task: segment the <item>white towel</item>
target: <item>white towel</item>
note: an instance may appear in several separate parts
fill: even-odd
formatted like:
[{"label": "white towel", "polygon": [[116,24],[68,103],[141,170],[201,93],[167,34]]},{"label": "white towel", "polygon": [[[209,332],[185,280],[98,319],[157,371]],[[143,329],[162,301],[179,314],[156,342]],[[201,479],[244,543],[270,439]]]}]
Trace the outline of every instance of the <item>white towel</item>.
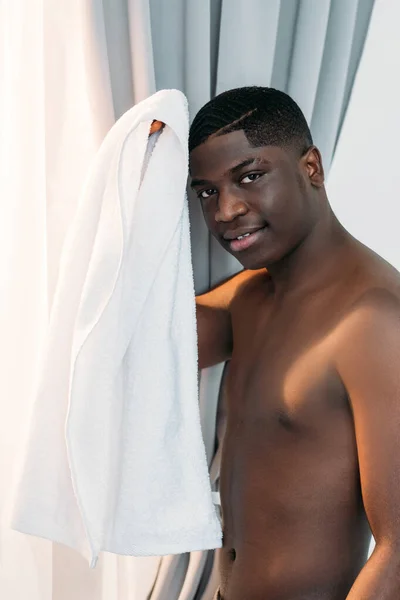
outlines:
[{"label": "white towel", "polygon": [[[93,567],[101,550],[128,555],[162,555],[221,547],[221,526],[213,504],[200,425],[198,402],[196,321],[186,188],[188,157],[188,116],[185,96],[176,90],[162,90],[127,112],[110,131],[96,156],[63,252],[46,346],[30,422],[30,432],[24,452],[23,466],[16,490],[12,527],[22,532],[44,537],[73,547],[89,558]],[[148,159],[148,133],[153,118],[167,123]]]}]

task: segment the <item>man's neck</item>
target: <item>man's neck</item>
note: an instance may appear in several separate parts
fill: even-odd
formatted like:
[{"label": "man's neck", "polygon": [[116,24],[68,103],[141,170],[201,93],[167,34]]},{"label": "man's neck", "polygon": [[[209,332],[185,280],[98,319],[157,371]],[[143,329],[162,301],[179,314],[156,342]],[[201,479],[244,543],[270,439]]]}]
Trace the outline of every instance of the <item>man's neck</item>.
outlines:
[{"label": "man's neck", "polygon": [[354,247],[355,241],[339,222],[327,203],[322,215],[309,234],[297,248],[289,255],[279,262],[267,267],[268,272],[274,286],[274,294],[278,300],[289,294],[304,294],[321,290],[331,284],[348,269],[353,267],[349,262],[349,250]]}]

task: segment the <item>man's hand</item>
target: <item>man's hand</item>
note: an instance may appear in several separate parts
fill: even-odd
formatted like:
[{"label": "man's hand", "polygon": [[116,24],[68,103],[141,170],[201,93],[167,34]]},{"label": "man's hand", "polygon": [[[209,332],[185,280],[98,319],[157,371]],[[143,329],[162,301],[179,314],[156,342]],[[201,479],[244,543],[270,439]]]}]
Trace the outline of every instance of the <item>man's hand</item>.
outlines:
[{"label": "man's hand", "polygon": [[163,122],[156,120],[154,120],[151,125],[149,136],[153,134],[162,129],[165,125]]}]

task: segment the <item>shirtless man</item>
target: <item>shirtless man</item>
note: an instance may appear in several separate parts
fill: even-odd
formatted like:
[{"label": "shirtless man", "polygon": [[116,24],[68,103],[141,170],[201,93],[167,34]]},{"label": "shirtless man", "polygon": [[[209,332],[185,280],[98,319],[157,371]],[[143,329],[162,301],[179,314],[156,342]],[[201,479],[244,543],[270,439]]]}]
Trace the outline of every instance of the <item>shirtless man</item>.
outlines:
[{"label": "shirtless man", "polygon": [[[400,600],[400,275],[394,268],[354,238],[341,225],[333,213],[326,196],[321,158],[300,109],[286,94],[267,88],[243,88],[223,93],[202,108],[191,126],[189,145],[192,186],[198,196],[209,231],[245,268],[241,273],[197,299],[200,368],[230,360],[226,381],[227,421],[221,469],[221,495],[224,540],[219,558],[221,582],[219,597],[225,600]],[[370,168],[381,168],[384,177],[384,156],[375,150]],[[367,561],[371,530],[377,543],[371,558]]]}]

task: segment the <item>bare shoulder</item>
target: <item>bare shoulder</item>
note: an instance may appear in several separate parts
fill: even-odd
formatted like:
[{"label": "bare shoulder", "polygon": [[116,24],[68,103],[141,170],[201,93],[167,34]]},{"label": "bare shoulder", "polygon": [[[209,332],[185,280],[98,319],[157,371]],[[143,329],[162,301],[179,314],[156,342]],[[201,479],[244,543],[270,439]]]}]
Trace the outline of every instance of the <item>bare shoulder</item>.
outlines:
[{"label": "bare shoulder", "polygon": [[362,309],[368,308],[378,313],[396,310],[400,305],[400,273],[389,263],[372,251],[369,251],[361,268],[363,285],[360,288],[360,292],[356,298],[355,304],[355,308]]},{"label": "bare shoulder", "polygon": [[267,270],[264,267],[263,269],[253,270],[246,270],[241,273],[241,277],[237,279],[233,296],[232,297],[231,308],[235,309],[241,306],[245,302],[254,298],[261,294],[263,295],[263,299],[265,300],[265,296],[270,284],[270,277]]},{"label": "bare shoulder", "polygon": [[[206,292],[197,296],[196,299],[198,305],[207,305],[222,308],[229,311],[232,302],[250,286],[252,281],[259,277],[259,271],[242,270],[238,273],[219,283]],[[260,272],[266,273],[266,269],[262,269]]]},{"label": "bare shoulder", "polygon": [[232,280],[230,280],[232,288],[232,300],[247,293],[253,289],[257,288],[261,282],[266,280],[269,276],[267,270],[264,268],[260,269],[254,270],[249,270],[245,269],[240,272],[234,276]]},{"label": "bare shoulder", "polygon": [[231,359],[233,339],[232,318],[232,306],[241,294],[246,294],[245,290],[257,277],[257,272],[245,270],[220,283],[209,291],[196,297],[196,310],[198,337],[199,359],[199,368],[206,368]]},{"label": "bare shoulder", "polygon": [[[379,406],[381,411],[398,403],[400,385],[398,364],[400,360],[400,274],[383,263],[379,265],[375,264],[363,289],[355,298],[340,324],[333,337],[335,343],[334,362],[338,374],[346,389],[354,411],[359,414],[374,414],[374,407]],[[374,421],[379,416],[375,414]]]},{"label": "bare shoulder", "polygon": [[360,283],[354,287],[353,301],[341,327],[345,332],[353,336],[352,342],[361,341],[373,337],[377,340],[388,334],[388,329],[400,327],[400,274],[393,266],[371,251],[361,268]]}]

